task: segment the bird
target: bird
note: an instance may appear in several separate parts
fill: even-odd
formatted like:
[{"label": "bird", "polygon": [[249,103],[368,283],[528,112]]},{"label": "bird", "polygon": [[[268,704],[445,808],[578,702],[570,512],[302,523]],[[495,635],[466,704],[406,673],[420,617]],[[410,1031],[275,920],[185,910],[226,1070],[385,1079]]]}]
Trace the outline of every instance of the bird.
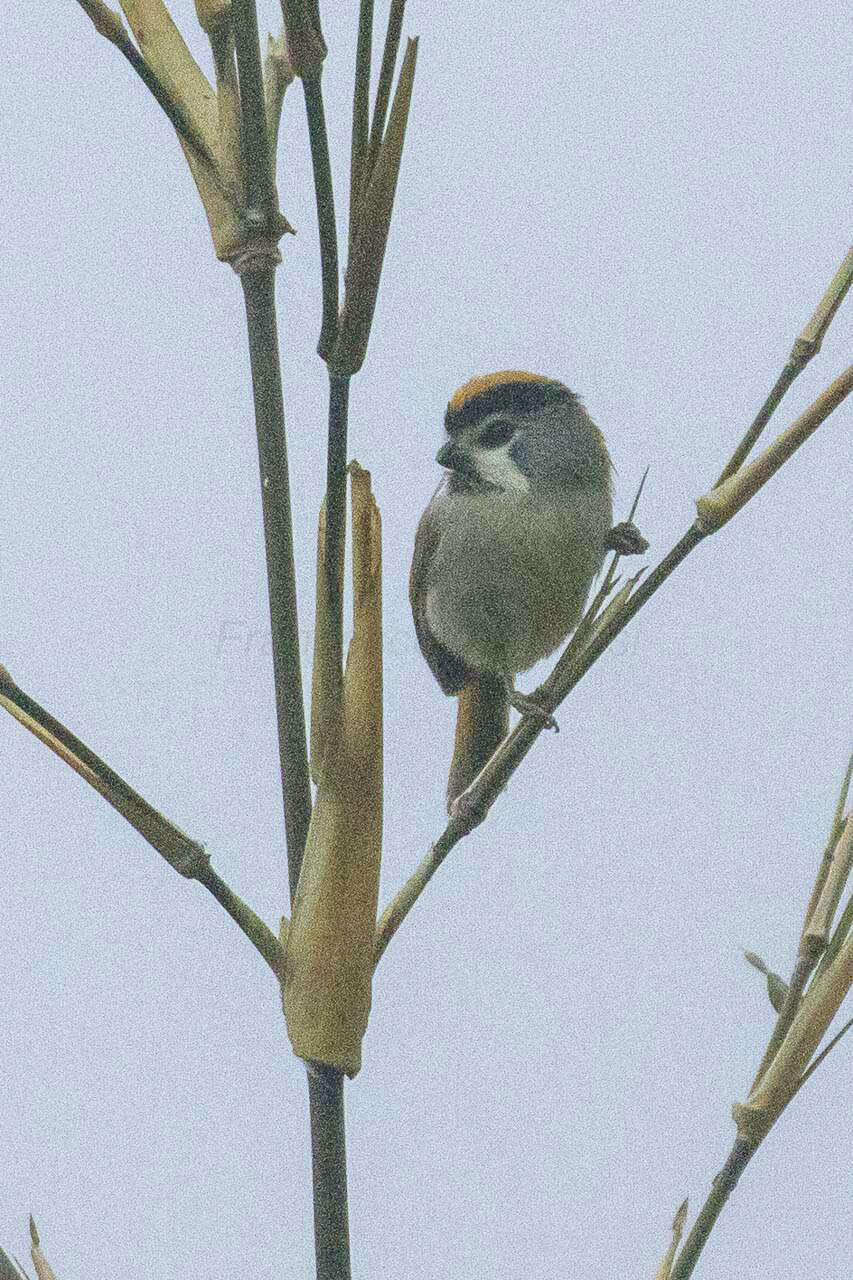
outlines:
[{"label": "bird", "polygon": [[610,545],[640,551],[647,545],[633,525],[612,526],[611,461],[603,436],[574,392],[557,379],[521,370],[504,370],[470,379],[449,399],[444,422],[447,438],[435,457],[445,473],[417,525],[409,583],[409,594],[416,634],[423,656],[444,693],[458,697],[456,732],[447,789],[449,813],[508,733],[510,706],[554,724],[537,702],[515,689],[515,677],[554,651],[574,629],[581,616],[591,584]]}]

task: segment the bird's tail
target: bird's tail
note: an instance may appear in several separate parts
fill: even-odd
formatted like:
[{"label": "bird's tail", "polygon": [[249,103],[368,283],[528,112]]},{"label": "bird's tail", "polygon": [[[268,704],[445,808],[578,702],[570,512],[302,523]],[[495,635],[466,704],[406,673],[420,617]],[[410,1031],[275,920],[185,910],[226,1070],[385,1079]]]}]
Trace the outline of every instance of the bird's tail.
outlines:
[{"label": "bird's tail", "polygon": [[506,684],[501,676],[481,675],[459,693],[454,749],[447,789],[448,811],[457,797],[469,786],[507,734],[509,722],[509,708]]}]

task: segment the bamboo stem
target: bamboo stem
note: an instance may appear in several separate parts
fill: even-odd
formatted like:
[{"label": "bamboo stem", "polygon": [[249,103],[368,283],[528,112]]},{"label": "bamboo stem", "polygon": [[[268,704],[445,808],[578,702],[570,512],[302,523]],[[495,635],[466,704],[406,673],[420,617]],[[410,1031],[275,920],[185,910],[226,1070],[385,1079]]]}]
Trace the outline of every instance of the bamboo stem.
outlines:
[{"label": "bamboo stem", "polygon": [[308,1082],[311,1125],[316,1280],[350,1280],[351,1274],[346,1161],[344,1094],[344,1079],[341,1072],[317,1063],[308,1066]]},{"label": "bamboo stem", "polygon": [[703,1248],[727,1200],[737,1184],[742,1173],[757,1148],[757,1142],[738,1136],[723,1167],[713,1181],[712,1189],[699,1214],[670,1273],[669,1280],[687,1280],[692,1275]]},{"label": "bamboo stem", "polygon": [[290,493],[274,292],[274,265],[260,258],[240,276],[245,298],[258,446],[272,635],[273,664],[291,901],[295,894],[311,813],[311,802],[300,656]]},{"label": "bamboo stem", "polygon": [[322,359],[327,360],[333,350],[338,330],[339,292],[339,274],[337,236],[331,169],[320,73],[303,78],[303,84],[315,189],[320,246],[322,293],[322,318],[317,350]]}]

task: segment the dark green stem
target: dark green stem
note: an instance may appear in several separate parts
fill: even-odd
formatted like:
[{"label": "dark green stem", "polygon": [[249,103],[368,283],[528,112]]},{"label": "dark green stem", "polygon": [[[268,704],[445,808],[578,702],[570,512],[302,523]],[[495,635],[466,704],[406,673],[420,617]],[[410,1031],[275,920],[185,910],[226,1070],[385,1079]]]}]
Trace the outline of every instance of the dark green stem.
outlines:
[{"label": "dark green stem", "polygon": [[369,117],[369,97],[371,65],[373,16],[374,5],[372,0],[360,0],[358,33],[355,66],[352,127],[348,259],[351,257],[358,226],[360,201],[369,175],[366,171],[368,151]]},{"label": "dark green stem", "polygon": [[290,495],[274,293],[274,265],[260,261],[255,269],[245,270],[241,277],[245,299],[258,445],[272,635],[273,663],[291,901],[295,894],[311,813],[311,803],[301,671]]},{"label": "dark green stem", "polygon": [[819,958],[819,951],[809,948],[806,943],[802,948],[795,965],[774,1029],[751,1086],[750,1093],[755,1090],[772,1062],[793,1022],[801,1001],[806,984]]},{"label": "dark green stem", "polygon": [[200,871],[195,877],[223,907],[253,944],[272,970],[279,982],[283,972],[284,950],[270,929],[230,888],[209,865]]},{"label": "dark green stem", "polygon": [[775,411],[785,394],[804,366],[804,362],[796,362],[789,360],[778,377],[761,408],[717,480],[715,488],[739,470],[772,415]]},{"label": "dark green stem", "polygon": [[254,0],[232,0],[231,10],[239,79],[241,114],[241,141],[248,213],[258,215],[261,227],[273,228],[277,212],[277,201],[271,165],[267,131],[262,69],[256,11]]},{"label": "dark green stem", "polygon": [[317,350],[322,359],[327,360],[333,349],[337,335],[339,304],[339,277],[337,237],[331,169],[320,74],[304,77],[303,82],[315,189],[320,247],[322,290],[322,318]]},{"label": "dark green stem", "polygon": [[325,578],[328,595],[327,601],[330,630],[335,648],[337,671],[342,669],[343,647],[343,586],[342,571],[345,536],[346,505],[348,407],[350,377],[330,375],[327,465],[325,560]]},{"label": "dark green stem", "polygon": [[151,93],[179,135],[215,169],[215,161],[203,140],[186,118],[181,108],[158,78],[125,31],[121,30],[109,37]]},{"label": "dark green stem", "polygon": [[377,88],[369,141],[367,167],[368,180],[373,171],[382,141],[391,93],[405,7],[405,0],[393,0],[390,7],[386,37]]},{"label": "dark green stem", "polygon": [[344,1101],[344,1081],[341,1072],[320,1064],[312,1064],[308,1069],[309,1100],[311,1121],[316,1280],[350,1280],[351,1274],[348,1214]]},{"label": "dark green stem", "polygon": [[703,1248],[723,1207],[758,1145],[753,1141],[738,1137],[723,1168],[714,1180],[712,1189],[695,1222],[670,1273],[669,1280],[687,1280],[692,1275]]},{"label": "dark green stem", "polygon": [[193,840],[157,810],[63,724],[15,684],[6,669],[0,666],[0,698],[7,700],[7,709],[88,782],[184,877],[196,880],[209,890],[231,916],[278,976],[282,972],[283,951],[277,939],[256,913],[239,898],[213,869],[203,845]]}]

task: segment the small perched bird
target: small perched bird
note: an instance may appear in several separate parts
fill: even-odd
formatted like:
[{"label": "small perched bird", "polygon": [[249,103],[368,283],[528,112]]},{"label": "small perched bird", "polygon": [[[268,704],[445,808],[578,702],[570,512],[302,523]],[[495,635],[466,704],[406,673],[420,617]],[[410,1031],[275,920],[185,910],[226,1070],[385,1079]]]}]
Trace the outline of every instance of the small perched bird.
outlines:
[{"label": "small perched bird", "polygon": [[[514,690],[514,677],[552,652],[577,624],[607,547],[619,545],[619,533],[634,526],[612,528],[611,463],[603,437],[573,392],[559,381],[524,371],[503,371],[469,380],[450,400],[444,420],[448,438],[436,458],[447,471],[420,520],[416,534],[409,592],[419,647],[444,693],[458,696],[457,727],[447,792],[448,808],[471,783],[507,733],[509,705],[529,714],[544,714],[537,703]],[[637,531],[632,550],[645,549]]]}]

